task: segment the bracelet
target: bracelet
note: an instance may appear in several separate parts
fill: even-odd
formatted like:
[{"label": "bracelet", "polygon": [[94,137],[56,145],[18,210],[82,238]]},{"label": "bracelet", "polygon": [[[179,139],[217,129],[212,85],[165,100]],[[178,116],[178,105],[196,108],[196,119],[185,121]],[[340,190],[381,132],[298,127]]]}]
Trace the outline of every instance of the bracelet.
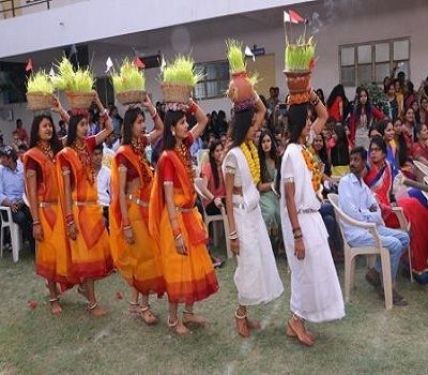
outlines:
[{"label": "bracelet", "polygon": [[189,106],[188,110],[188,114],[189,113],[193,115],[197,112],[198,108],[198,106],[195,102],[191,102],[193,103]]},{"label": "bracelet", "polygon": [[75,224],[74,221],[71,221],[67,223],[67,227],[71,227],[72,226]]},{"label": "bracelet", "polygon": [[298,240],[303,238],[303,236],[301,233],[300,235],[294,236],[294,240]]},{"label": "bracelet", "polygon": [[181,232],[179,228],[178,229],[174,229],[172,230],[174,238],[175,237],[176,237],[182,234],[181,233]]},{"label": "bracelet", "polygon": [[178,235],[174,237],[175,241],[180,240],[178,239],[182,238],[182,234],[180,232]]},{"label": "bracelet", "polygon": [[41,224],[40,221],[33,221],[32,226],[37,226]]},{"label": "bracelet", "polygon": [[311,101],[311,104],[315,107],[319,104],[320,100],[320,98],[318,96],[317,94],[315,99]]},{"label": "bracelet", "polygon": [[299,227],[295,228],[294,227],[292,231],[294,235],[295,232],[301,231],[301,228]]},{"label": "bracelet", "polygon": [[133,228],[129,225],[126,225],[125,227],[124,225],[122,229],[123,231],[128,230]]},{"label": "bracelet", "polygon": [[233,236],[229,236],[229,238],[228,236],[229,240],[237,240],[239,237],[237,234]]},{"label": "bracelet", "polygon": [[108,115],[108,113],[107,109],[104,108],[102,111],[101,110],[99,115],[102,117],[104,117]]}]

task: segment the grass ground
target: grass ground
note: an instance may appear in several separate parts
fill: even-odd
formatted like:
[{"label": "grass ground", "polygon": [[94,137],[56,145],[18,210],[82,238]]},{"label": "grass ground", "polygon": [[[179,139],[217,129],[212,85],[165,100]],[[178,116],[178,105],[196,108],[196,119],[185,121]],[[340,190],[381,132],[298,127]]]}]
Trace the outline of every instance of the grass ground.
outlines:
[{"label": "grass ground", "polygon": [[[351,303],[347,305],[347,317],[339,322],[310,326],[318,337],[316,346],[310,349],[302,347],[285,336],[285,323],[287,319],[290,283],[285,260],[279,259],[278,264],[286,290],[283,296],[271,304],[252,309],[251,315],[263,320],[263,330],[255,334],[248,340],[241,340],[234,331],[233,318],[236,296],[233,280],[234,261],[230,261],[218,272],[221,288],[217,294],[198,306],[197,311],[207,316],[211,322],[210,328],[195,331],[190,337],[179,338],[169,332],[166,325],[166,300],[152,300],[152,307],[162,318],[162,324],[150,328],[126,313],[128,292],[125,284],[117,273],[97,284],[98,294],[103,305],[109,309],[109,316],[102,318],[92,318],[85,311],[85,304],[73,289],[62,298],[63,314],[57,318],[50,314],[43,280],[34,275],[33,257],[24,253],[19,263],[13,264],[8,255],[0,261],[0,374],[237,374],[428,374],[428,301],[426,288],[410,283],[404,279],[399,279],[399,289],[409,302],[409,307],[394,308],[386,313],[381,301],[364,279],[364,264],[359,265]],[[31,299],[39,301],[36,309],[31,310],[26,302]],[[116,298],[117,291],[123,291],[126,297],[121,300]],[[338,269],[342,280],[342,267]]]}]

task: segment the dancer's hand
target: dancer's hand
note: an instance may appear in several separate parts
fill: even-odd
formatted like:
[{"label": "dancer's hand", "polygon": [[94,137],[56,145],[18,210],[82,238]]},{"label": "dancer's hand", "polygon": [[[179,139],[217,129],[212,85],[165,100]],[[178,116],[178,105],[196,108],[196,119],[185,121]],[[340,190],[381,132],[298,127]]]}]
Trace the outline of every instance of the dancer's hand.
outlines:
[{"label": "dancer's hand", "polygon": [[177,252],[181,255],[187,255],[187,249],[186,247],[182,236],[179,236],[179,237],[175,239],[175,243]]},{"label": "dancer's hand", "polygon": [[41,241],[43,241],[44,237],[42,226],[41,226],[39,222],[38,224],[34,224],[32,228],[33,228],[32,230],[34,239],[40,242]]},{"label": "dancer's hand", "polygon": [[239,255],[240,250],[239,245],[239,239],[232,239],[234,240],[230,240],[231,249],[232,251],[235,255]]},{"label": "dancer's hand", "polygon": [[217,198],[213,198],[215,199],[213,200],[216,207],[219,208],[223,207],[223,205],[222,201],[220,197],[215,197]]},{"label": "dancer's hand", "polygon": [[305,257],[305,248],[303,240],[303,238],[300,238],[295,240],[295,256],[296,256],[298,260],[303,260]]},{"label": "dancer's hand", "polygon": [[128,227],[123,231],[126,242],[130,245],[134,244],[135,242],[135,240],[133,232],[132,227]]},{"label": "dancer's hand", "polygon": [[69,236],[71,240],[75,241],[77,239],[78,231],[77,227],[76,227],[75,223],[71,223],[73,224],[69,224],[68,229],[68,236]]}]

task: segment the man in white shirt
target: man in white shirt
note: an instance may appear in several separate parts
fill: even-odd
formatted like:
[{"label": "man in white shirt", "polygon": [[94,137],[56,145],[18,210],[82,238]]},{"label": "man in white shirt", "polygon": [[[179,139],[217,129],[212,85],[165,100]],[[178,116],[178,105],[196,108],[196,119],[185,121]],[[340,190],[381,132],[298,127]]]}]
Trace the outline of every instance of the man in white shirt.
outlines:
[{"label": "man in white shirt", "polygon": [[[365,183],[363,179],[363,174],[365,170],[367,155],[367,151],[362,147],[356,147],[351,151],[350,158],[350,167],[351,173],[345,176],[340,180],[339,187],[339,206],[347,215],[359,221],[376,224],[382,244],[390,253],[392,279],[395,285],[401,255],[405,252],[409,245],[410,240],[408,234],[400,230],[385,227],[381,214],[380,208],[373,193]],[[363,246],[375,246],[374,238],[367,230],[349,225],[343,224],[346,239],[350,246],[358,247]],[[378,287],[381,285],[380,277],[381,267],[380,261],[378,256],[375,268],[369,270],[366,276],[366,280],[373,286]],[[393,289],[393,301],[394,305],[405,306],[408,302]]]},{"label": "man in white shirt", "polygon": [[111,177],[111,173],[110,169],[102,164],[103,158],[103,145],[101,144],[96,146],[93,153],[93,164],[97,180],[98,203],[102,208],[106,226],[109,230],[108,210],[111,200],[111,196],[110,194],[111,190],[110,185]]}]

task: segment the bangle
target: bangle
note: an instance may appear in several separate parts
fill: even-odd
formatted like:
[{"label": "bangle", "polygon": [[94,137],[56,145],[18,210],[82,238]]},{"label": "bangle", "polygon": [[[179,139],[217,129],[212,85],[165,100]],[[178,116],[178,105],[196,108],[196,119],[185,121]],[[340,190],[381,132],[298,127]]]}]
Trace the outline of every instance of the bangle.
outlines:
[{"label": "bangle", "polygon": [[311,104],[315,107],[317,106],[320,101],[320,99],[317,94],[314,95],[316,95],[315,99],[311,100]]},{"label": "bangle", "polygon": [[133,229],[132,228],[129,224],[124,226],[123,226],[122,230],[124,231],[129,229]]},{"label": "bangle", "polygon": [[300,235],[294,236],[294,240],[298,240],[303,238],[303,236],[301,233]]},{"label": "bangle", "polygon": [[99,115],[102,117],[104,117],[108,115],[108,113],[107,109],[104,108],[102,111],[101,110]]},{"label": "bangle", "polygon": [[198,108],[199,108],[197,104],[193,101],[191,105],[190,105],[188,109],[188,113],[193,115],[197,112]]},{"label": "bangle", "polygon": [[41,224],[40,221],[33,221],[32,226],[36,226]]},{"label": "bangle", "polygon": [[230,235],[228,236],[229,240],[235,240],[239,238],[237,234],[233,235],[234,236]]},{"label": "bangle", "polygon": [[151,114],[152,119],[154,120],[158,115],[157,109],[154,107],[154,112],[155,113]]},{"label": "bangle", "polygon": [[182,238],[182,234],[180,232],[178,235],[174,237],[175,241],[180,240],[178,239]]},{"label": "bangle", "polygon": [[173,236],[176,237],[179,235],[181,235],[181,232],[179,228],[175,228],[171,231],[173,232]]},{"label": "bangle", "polygon": [[294,235],[295,232],[301,231],[301,228],[299,227],[295,228],[294,227],[292,231]]}]

